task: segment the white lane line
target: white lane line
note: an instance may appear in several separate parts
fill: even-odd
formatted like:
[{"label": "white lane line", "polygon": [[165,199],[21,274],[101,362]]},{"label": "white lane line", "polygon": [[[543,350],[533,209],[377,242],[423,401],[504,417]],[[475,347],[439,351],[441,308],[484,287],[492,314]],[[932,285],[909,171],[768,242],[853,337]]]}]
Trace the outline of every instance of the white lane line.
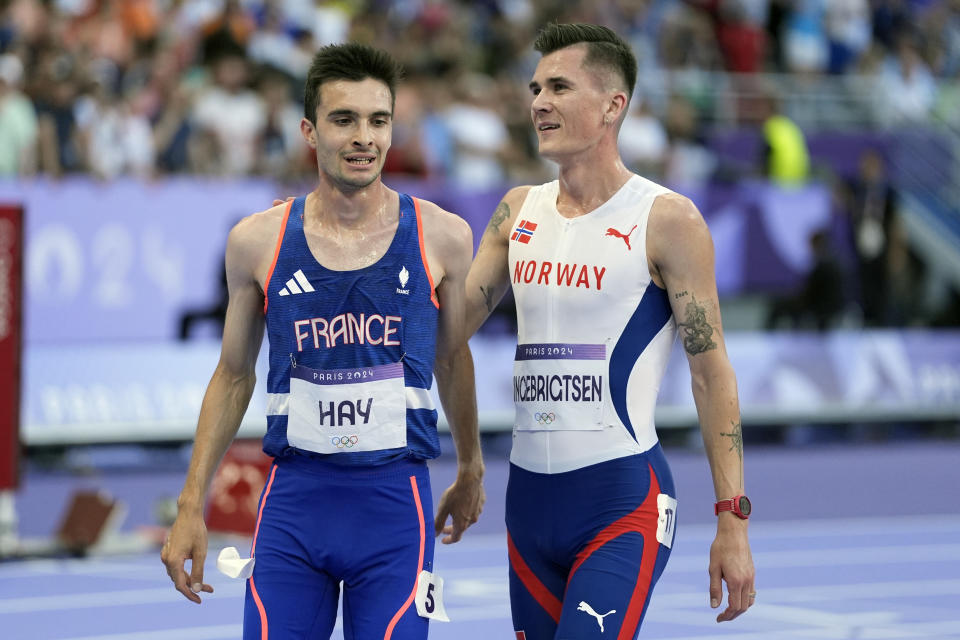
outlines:
[{"label": "white lane line", "polygon": [[[114,634],[65,638],[62,640],[170,640],[170,638],[190,638],[190,640],[234,640],[242,635],[242,625],[236,624],[195,627],[191,627],[140,632],[129,632]],[[498,605],[448,608],[448,612],[454,622],[461,622],[483,620],[510,619],[510,609],[508,604]],[[334,629],[342,629],[342,622],[338,619]]]},{"label": "white lane line", "polygon": [[[789,629],[769,629],[733,633],[727,632],[681,636],[670,636],[670,640],[768,640],[772,638],[781,639],[810,640],[901,640],[925,638],[940,640],[960,637],[960,619],[947,621],[909,623],[885,626],[869,627],[844,627]],[[747,617],[742,617],[732,624],[740,624],[747,621]],[[711,618],[711,625],[716,628],[717,624]],[[675,618],[669,622],[677,623]]]},{"label": "white lane line", "polygon": [[[0,614],[25,613],[43,611],[55,611],[72,609],[111,608],[122,606],[182,601],[183,596],[170,587],[147,589],[132,589],[116,591],[23,597],[0,599]],[[215,586],[215,594],[202,594],[206,598],[242,596],[245,590],[245,583],[239,582]]]},{"label": "white lane line", "polygon": [[[753,539],[852,537],[885,535],[908,535],[912,537],[922,536],[927,534],[960,533],[960,517],[953,515],[923,515],[917,516],[872,517],[841,519],[812,519],[788,521],[765,521],[758,519],[751,521],[750,534]],[[475,534],[468,531],[459,543],[452,545],[437,545],[437,555],[458,555],[480,551],[506,551],[506,533],[491,533]],[[716,524],[684,524],[681,510],[677,533],[678,543],[712,540],[716,533]]]},{"label": "white lane line", "polygon": [[[895,545],[831,548],[794,551],[763,551],[753,553],[755,563],[758,567],[771,569],[804,566],[826,566],[895,563],[904,563],[960,561],[960,544],[918,544],[914,545]],[[24,578],[63,574],[94,577],[101,575],[128,574],[127,578],[153,580],[162,575],[162,567],[159,563],[122,563],[92,562],[88,560],[33,560],[6,568],[0,568],[0,578],[7,579]],[[445,568],[441,557],[435,564],[440,574],[449,576],[487,574],[505,574],[507,564],[505,557],[502,565],[493,566]],[[667,566],[669,572],[702,571],[706,555],[690,554],[673,554]]]},{"label": "white lane line", "polygon": [[162,574],[163,568],[158,555],[155,563],[138,562],[104,561],[88,559],[37,559],[23,560],[0,567],[0,578],[4,579],[24,577],[34,577],[52,575],[85,575],[95,573],[111,574],[128,572],[132,574],[141,573],[147,569],[159,568]]},{"label": "white lane line", "polygon": [[[833,548],[824,549],[754,552],[753,557],[755,566],[759,569],[877,564],[885,564],[960,561],[960,544],[938,544],[924,545],[900,545]],[[667,572],[687,571],[705,571],[706,554],[703,555],[671,555],[667,565]]]},{"label": "white lane line", "polygon": [[[960,517],[953,515],[936,515],[877,517],[839,519],[830,518],[787,521],[767,521],[757,518],[751,519],[750,530],[751,538],[757,539],[786,538],[812,538],[856,536],[898,535],[921,536],[925,534],[950,533],[960,532]],[[712,524],[698,524],[684,525],[682,511],[680,511],[677,529],[678,539],[702,540],[712,540],[716,532],[716,526]]]},{"label": "white lane line", "polygon": [[[171,587],[100,592],[78,594],[48,595],[0,599],[0,614],[11,614],[114,607],[147,604],[158,604],[179,602],[183,597]],[[476,607],[450,607],[450,610],[464,611],[466,616],[471,611],[485,611],[491,607],[504,608],[509,612],[507,581],[505,577],[501,580],[495,578],[489,582],[482,579],[452,579],[447,587],[452,597],[465,599],[483,597],[492,598],[502,598],[502,605],[483,605]],[[244,582],[227,582],[215,585],[216,593],[203,595],[205,599],[243,598],[245,587]]]},{"label": "white lane line", "polygon": [[507,602],[509,598],[509,583],[505,570],[502,575],[494,578],[452,578],[444,585],[444,597],[454,599],[461,598],[467,601],[481,599],[501,600]]},{"label": "white lane line", "polygon": [[[844,615],[808,610],[794,609],[786,615],[778,615],[776,619],[816,625],[825,624],[824,628],[783,629],[675,637],[670,640],[766,640],[772,637],[785,638],[885,640],[913,638],[937,638],[960,637],[960,620],[932,622],[892,624],[883,622],[885,613]],[[242,632],[242,625],[232,624],[89,636],[71,637],[62,640],[167,640],[174,637],[188,637],[192,640],[228,640],[237,638]],[[505,605],[470,607],[454,607],[449,612],[454,622],[509,619],[509,606]],[[661,614],[651,609],[647,620],[677,623],[675,613]],[[741,625],[759,617],[774,619],[768,612],[759,615],[765,607],[758,605],[749,613],[750,617],[741,619]],[[709,625],[716,626],[711,617]],[[337,629],[341,626],[338,619]]]},{"label": "white lane line", "polygon": [[494,604],[479,606],[457,607],[446,607],[447,612],[452,622],[474,621],[481,620],[511,619],[511,612],[509,602],[505,599],[502,604]]},{"label": "white lane line", "polygon": [[450,577],[451,579],[474,578],[481,578],[496,579],[501,578],[506,579],[507,575],[507,563],[497,566],[485,565],[470,567],[456,567],[456,568],[434,565],[437,573],[444,578]]},{"label": "white lane line", "polygon": [[749,612],[752,620],[756,618],[775,621],[781,623],[789,623],[806,626],[825,627],[857,627],[887,625],[898,622],[903,615],[899,613],[881,611],[854,613],[837,613],[804,607],[785,606],[781,605],[758,604],[751,608]]},{"label": "white lane line", "polygon": [[879,598],[900,598],[906,600],[920,597],[960,595],[960,579],[946,579],[942,580],[919,580],[857,583],[840,585],[798,586],[763,589],[763,593],[773,601],[784,603],[814,602],[826,600],[855,600]]},{"label": "white lane line", "polygon": [[960,638],[960,619],[955,620],[911,623],[902,623],[874,629],[870,628],[862,630],[856,638],[864,640],[875,640],[901,638],[933,638],[939,640],[946,638]]},{"label": "white lane line", "polygon": [[[758,603],[737,620],[736,627],[760,628],[770,628],[769,622],[794,626],[802,628],[844,628],[891,625],[900,621],[902,613],[879,611],[852,613],[838,613],[804,607],[796,607]],[[698,613],[687,612],[680,624],[707,628],[717,626],[716,616],[722,609],[710,610],[702,597]],[[647,615],[648,619],[666,623],[678,623],[677,609],[659,608],[654,597]]]},{"label": "white lane line", "polygon": [[234,640],[242,635],[242,625],[236,624],[219,625],[170,629],[156,631],[134,632],[93,636],[71,637],[63,640],[169,640],[173,638],[190,638],[190,640]]},{"label": "white lane line", "polygon": [[[830,585],[776,587],[758,587],[758,604],[763,603],[793,604],[828,601],[832,602],[880,598],[898,598],[905,600],[916,598],[960,595],[960,579],[948,579],[944,580],[918,580]],[[708,593],[704,592],[655,593],[652,600],[660,608],[685,608],[705,606]]]},{"label": "white lane line", "polygon": [[[830,585],[759,588],[766,603],[782,604],[894,597],[907,598],[960,595],[960,579],[948,580],[920,580]],[[23,613],[158,603],[179,601],[182,596],[170,587],[161,588],[10,598],[0,600],[0,613]],[[661,593],[656,598],[658,608],[673,607],[698,607],[704,604],[706,595],[700,592],[680,593]],[[215,594],[205,596],[223,598],[242,597],[245,585],[239,581],[217,585]],[[464,583],[464,589],[468,594],[472,591],[493,595],[490,589],[477,581]]]}]

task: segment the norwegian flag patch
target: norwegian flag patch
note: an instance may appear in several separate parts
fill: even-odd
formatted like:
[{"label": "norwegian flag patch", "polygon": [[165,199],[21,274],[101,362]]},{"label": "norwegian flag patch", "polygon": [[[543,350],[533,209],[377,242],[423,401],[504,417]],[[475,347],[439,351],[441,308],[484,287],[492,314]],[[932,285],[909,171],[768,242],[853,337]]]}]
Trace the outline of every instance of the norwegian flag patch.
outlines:
[{"label": "norwegian flag patch", "polygon": [[511,236],[511,240],[526,244],[529,243],[537,227],[537,223],[530,222],[525,220],[521,220]]}]

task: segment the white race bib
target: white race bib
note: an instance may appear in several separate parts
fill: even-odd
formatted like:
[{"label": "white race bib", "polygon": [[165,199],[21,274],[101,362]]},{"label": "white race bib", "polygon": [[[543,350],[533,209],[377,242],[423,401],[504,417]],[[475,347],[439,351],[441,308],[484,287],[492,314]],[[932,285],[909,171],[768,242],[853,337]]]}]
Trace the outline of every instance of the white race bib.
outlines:
[{"label": "white race bib", "polygon": [[406,446],[406,406],[403,363],[332,370],[314,370],[299,364],[291,369],[287,439],[292,447],[325,454],[353,451],[373,451],[397,448]]},{"label": "white race bib", "polygon": [[606,346],[602,344],[549,343],[518,345],[514,365],[513,389],[516,429],[526,431],[599,430],[603,428],[604,377],[607,371]]},{"label": "white race bib", "polygon": [[423,569],[418,578],[417,590],[415,598],[415,603],[418,614],[422,617],[440,621],[450,622],[443,603],[443,579],[437,575]]},{"label": "white race bib", "polygon": [[668,548],[672,548],[675,532],[677,500],[666,494],[660,493],[657,498],[658,516],[658,524],[656,534],[657,541]]}]

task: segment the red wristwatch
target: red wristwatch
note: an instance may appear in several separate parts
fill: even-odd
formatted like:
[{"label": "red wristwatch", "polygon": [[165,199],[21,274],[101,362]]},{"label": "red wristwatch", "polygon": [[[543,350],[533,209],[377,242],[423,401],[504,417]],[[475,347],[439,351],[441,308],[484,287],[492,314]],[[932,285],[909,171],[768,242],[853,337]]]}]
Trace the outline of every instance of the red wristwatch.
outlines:
[{"label": "red wristwatch", "polygon": [[732,511],[735,515],[741,519],[748,519],[752,510],[752,506],[748,497],[744,495],[737,495],[730,499],[720,501],[715,503],[715,515],[719,515],[720,512],[727,511]]}]

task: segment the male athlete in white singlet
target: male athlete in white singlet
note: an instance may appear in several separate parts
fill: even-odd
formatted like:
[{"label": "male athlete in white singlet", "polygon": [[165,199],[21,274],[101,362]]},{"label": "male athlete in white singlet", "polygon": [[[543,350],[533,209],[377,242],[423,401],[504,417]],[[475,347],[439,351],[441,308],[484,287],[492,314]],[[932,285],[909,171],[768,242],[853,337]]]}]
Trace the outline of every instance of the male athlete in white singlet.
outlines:
[{"label": "male athlete in white singlet", "polygon": [[742,441],[735,377],[724,348],[714,273],[712,240],[700,214],[689,200],[628,171],[618,156],[617,137],[636,79],[636,61],[627,44],[608,28],[582,24],[560,24],[544,28],[534,46],[543,55],[530,84],[533,97],[531,112],[542,155],[560,165],[559,181],[510,190],[493,214],[468,277],[468,330],[474,332],[511,285],[516,301],[519,328],[513,382],[516,413],[507,500],[511,606],[516,637],[525,640],[610,638],[631,639],[637,636],[653,587],[667,563],[675,532],[677,496],[653,423],[656,396],[678,328],[689,361],[697,407],[718,501],[718,527],[710,562],[710,605],[719,607],[725,580],[730,600],[717,622],[736,618],[754,602],[754,571],[747,536],[748,500],[743,496]]}]

